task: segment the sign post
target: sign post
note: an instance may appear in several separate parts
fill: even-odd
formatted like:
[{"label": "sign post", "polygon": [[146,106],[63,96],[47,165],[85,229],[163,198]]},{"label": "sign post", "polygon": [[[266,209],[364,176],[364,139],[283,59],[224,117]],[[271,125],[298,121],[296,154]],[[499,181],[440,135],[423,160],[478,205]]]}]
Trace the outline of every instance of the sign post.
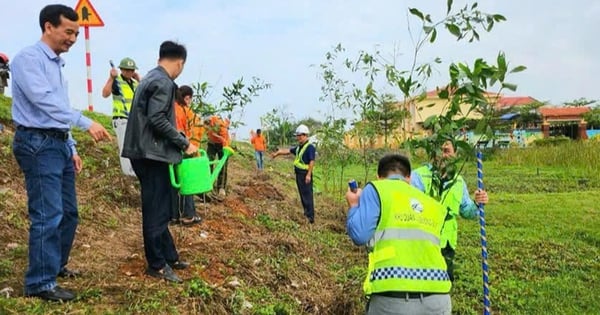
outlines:
[{"label": "sign post", "polygon": [[91,62],[91,57],[89,39],[89,27],[103,27],[104,23],[91,3],[90,0],[79,0],[74,10],[78,13],[78,21],[79,25],[84,27],[84,32],[86,55],[87,84],[88,102],[88,110],[93,112],[92,91]]}]

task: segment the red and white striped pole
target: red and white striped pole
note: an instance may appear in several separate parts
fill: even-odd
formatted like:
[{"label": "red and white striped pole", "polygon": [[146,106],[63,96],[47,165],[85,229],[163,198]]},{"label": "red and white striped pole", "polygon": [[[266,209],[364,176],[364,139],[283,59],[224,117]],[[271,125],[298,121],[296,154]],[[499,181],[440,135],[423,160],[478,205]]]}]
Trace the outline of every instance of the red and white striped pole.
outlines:
[{"label": "red and white striped pole", "polygon": [[88,110],[93,112],[92,93],[92,88],[91,65],[91,57],[89,39],[89,26],[85,25],[84,28],[85,47],[86,51],[86,59],[87,81],[88,103]]}]

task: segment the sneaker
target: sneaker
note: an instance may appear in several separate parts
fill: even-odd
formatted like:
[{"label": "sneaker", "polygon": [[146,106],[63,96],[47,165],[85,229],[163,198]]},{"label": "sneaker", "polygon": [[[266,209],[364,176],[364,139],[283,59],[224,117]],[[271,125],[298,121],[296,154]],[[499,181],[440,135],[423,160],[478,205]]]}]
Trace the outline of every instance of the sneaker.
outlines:
[{"label": "sneaker", "polygon": [[181,283],[182,281],[168,264],[166,265],[162,269],[158,270],[149,267],[146,271],[146,274],[153,277],[177,283]]},{"label": "sneaker", "polygon": [[220,188],[218,192],[219,196],[223,196],[222,197],[226,196],[226,192],[224,188]]}]

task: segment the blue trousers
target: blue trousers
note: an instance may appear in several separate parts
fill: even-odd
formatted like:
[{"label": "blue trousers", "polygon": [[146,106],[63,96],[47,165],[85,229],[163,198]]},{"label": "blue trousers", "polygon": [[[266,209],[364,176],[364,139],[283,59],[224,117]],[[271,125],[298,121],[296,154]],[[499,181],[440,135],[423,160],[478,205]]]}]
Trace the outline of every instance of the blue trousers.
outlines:
[{"label": "blue trousers", "polygon": [[56,284],[56,278],[61,268],[67,264],[72,246],[78,222],[78,214],[75,185],[75,173],[71,151],[65,141],[36,131],[16,129],[13,144],[13,153],[25,178],[28,202],[28,211],[30,223],[29,236],[28,268],[25,275],[25,294],[34,294],[54,288]]},{"label": "blue trousers", "polygon": [[255,157],[257,165],[257,169],[259,170],[263,170],[263,159],[264,151],[255,151]]},{"label": "blue trousers", "polygon": [[156,270],[160,270],[165,266],[167,262],[174,262],[180,260],[171,234],[168,228],[168,225],[171,219],[173,207],[176,203],[176,194],[175,190],[170,183],[168,164],[164,162],[155,161],[147,159],[131,159],[132,166],[139,180],[141,187],[142,217],[142,229],[145,255],[149,267]]},{"label": "blue trousers", "polygon": [[296,169],[295,171],[296,177],[296,182],[299,193],[304,211],[304,216],[308,218],[312,223],[314,220],[314,209],[313,188],[313,183],[311,175],[311,180],[309,184],[306,184],[305,180],[307,173],[307,171],[300,170]]}]

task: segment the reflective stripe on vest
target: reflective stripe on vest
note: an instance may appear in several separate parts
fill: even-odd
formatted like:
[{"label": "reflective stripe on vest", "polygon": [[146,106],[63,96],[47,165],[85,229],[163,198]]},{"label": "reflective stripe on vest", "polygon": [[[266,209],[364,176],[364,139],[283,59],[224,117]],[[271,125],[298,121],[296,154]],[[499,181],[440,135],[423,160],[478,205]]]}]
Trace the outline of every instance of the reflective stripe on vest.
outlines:
[{"label": "reflective stripe on vest", "polygon": [[113,94],[113,111],[112,115],[115,117],[128,117],[131,108],[131,104],[134,96],[134,92],[138,84],[136,80],[132,80],[133,90],[127,82],[123,80],[122,76],[118,76],[115,80],[119,88],[120,95]]},{"label": "reflective stripe on vest", "polygon": [[425,232],[419,229],[402,229],[390,228],[382,231],[376,231],[373,237],[374,241],[395,239],[402,240],[424,240],[429,241],[435,245],[440,245],[440,238],[433,234]]},{"label": "reflective stripe on vest", "polygon": [[302,157],[306,150],[310,145],[313,145],[311,143],[307,142],[299,149],[301,150],[296,149],[296,153],[295,158],[293,163],[296,168],[304,170],[308,170],[309,166],[309,165],[304,163],[302,159]]},{"label": "reflective stripe on vest", "polygon": [[451,248],[456,249],[458,237],[458,223],[457,218],[460,212],[460,206],[462,201],[463,195],[464,179],[459,174],[456,178],[452,186],[445,188],[442,197],[434,186],[432,189],[432,172],[429,166],[423,166],[415,170],[416,173],[420,175],[424,186],[424,192],[429,195],[432,194],[432,197],[441,200],[443,205],[447,207],[449,215],[447,217],[443,227],[440,239],[440,246],[443,248],[449,244]]},{"label": "reflective stripe on vest", "polygon": [[445,207],[432,198],[401,180],[384,179],[371,182],[378,194],[380,200],[381,212],[379,222],[372,240],[372,250],[369,254],[368,272],[363,287],[365,295],[376,293],[397,291],[404,292],[444,293],[450,292],[451,285],[445,261],[440,251],[439,241],[440,233],[446,214]]}]

